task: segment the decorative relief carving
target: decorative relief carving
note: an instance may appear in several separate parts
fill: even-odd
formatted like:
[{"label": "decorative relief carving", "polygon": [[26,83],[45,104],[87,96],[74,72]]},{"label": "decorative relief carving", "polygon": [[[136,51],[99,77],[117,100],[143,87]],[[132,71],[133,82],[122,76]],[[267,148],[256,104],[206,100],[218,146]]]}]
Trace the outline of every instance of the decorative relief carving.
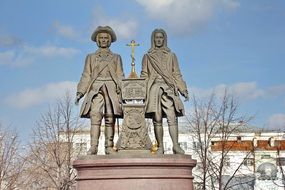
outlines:
[{"label": "decorative relief carving", "polygon": [[146,87],[145,80],[143,79],[124,79],[122,82],[122,97],[124,100],[137,99],[145,99],[146,91]]},{"label": "decorative relief carving", "polygon": [[137,106],[131,105],[133,106],[124,107],[124,117],[123,126],[120,137],[117,144],[118,149],[132,149],[130,150],[139,149],[150,149],[151,145],[151,143],[150,139],[148,135],[148,131],[146,127],[144,115],[144,106]]},{"label": "decorative relief carving", "polygon": [[150,150],[151,145],[151,141],[148,134],[148,130],[146,126],[145,119],[145,106],[144,102],[146,94],[146,86],[145,79],[124,79],[122,82],[122,93],[124,118],[122,125],[122,130],[119,138],[117,144],[118,151],[123,150]]},{"label": "decorative relief carving", "polygon": [[125,112],[126,116],[126,118],[125,122],[126,126],[130,129],[137,129],[142,127],[144,123],[144,115],[143,111],[138,109],[133,108]]}]

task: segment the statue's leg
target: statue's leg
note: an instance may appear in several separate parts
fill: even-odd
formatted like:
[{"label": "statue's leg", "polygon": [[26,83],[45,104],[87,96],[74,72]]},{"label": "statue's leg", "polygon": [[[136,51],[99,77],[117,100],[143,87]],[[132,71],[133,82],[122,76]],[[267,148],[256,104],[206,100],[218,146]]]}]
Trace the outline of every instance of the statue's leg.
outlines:
[{"label": "statue's leg", "polygon": [[90,139],[91,137],[91,146],[87,153],[89,155],[96,155],[98,151],[98,147],[100,134],[100,125],[91,124]]},{"label": "statue's leg", "polygon": [[185,152],[180,146],[178,142],[178,125],[176,121],[176,124],[173,124],[169,125],[169,131],[173,144],[173,153],[176,154],[185,154]]},{"label": "statue's leg", "polygon": [[173,100],[165,94],[163,94],[161,99],[162,107],[163,110],[166,115],[169,128],[169,133],[173,143],[173,153],[176,154],[185,154],[185,152],[180,146],[178,142],[178,120],[176,116],[175,111]]},{"label": "statue's leg", "polygon": [[105,115],[105,154],[111,154],[113,151],[114,141],[113,143],[114,137],[114,128],[115,120],[113,116],[114,115]]},{"label": "statue's leg", "polygon": [[157,105],[156,110],[154,113],[152,120],[153,120],[154,132],[157,143],[157,154],[164,154],[163,134],[164,130],[163,132],[162,117],[162,110],[160,104],[161,104],[160,101],[161,98],[160,98],[163,93],[163,91],[158,85],[157,88],[159,88],[158,93],[158,95],[156,90],[155,93],[151,93],[151,96],[156,96],[155,100],[156,100],[154,104]]},{"label": "statue's leg", "polygon": [[115,150],[113,149],[114,143],[114,130],[115,120],[113,112],[112,103],[108,94],[108,92],[106,86],[103,86],[102,89],[104,95],[105,105],[105,126],[105,154],[110,154]]},{"label": "statue's leg", "polygon": [[157,148],[158,146],[157,153],[158,154],[164,154],[163,137],[163,131],[162,120],[162,116],[161,111],[156,111],[158,112],[154,113],[153,121],[155,137],[157,142]]},{"label": "statue's leg", "polygon": [[92,101],[90,114],[91,122],[91,128],[90,132],[91,146],[88,152],[87,153],[88,155],[92,155],[97,154],[98,151],[99,139],[101,131],[100,129],[101,127],[101,123],[103,116],[104,100],[102,94],[99,93],[99,94],[94,97]]}]

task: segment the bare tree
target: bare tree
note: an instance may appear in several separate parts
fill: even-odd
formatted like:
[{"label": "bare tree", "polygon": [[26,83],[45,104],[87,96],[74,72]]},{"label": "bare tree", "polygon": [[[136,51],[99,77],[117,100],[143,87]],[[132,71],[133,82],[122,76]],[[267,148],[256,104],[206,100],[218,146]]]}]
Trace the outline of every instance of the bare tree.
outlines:
[{"label": "bare tree", "polygon": [[[239,104],[234,97],[235,96],[229,95],[226,90],[224,94],[219,100],[213,92],[207,100],[198,100],[194,95],[193,100],[193,112],[187,117],[193,139],[195,143],[194,152],[199,161],[197,165],[196,171],[200,171],[195,176],[197,187],[197,189],[219,189],[219,190],[232,188],[231,179],[232,181],[238,172],[243,162],[238,164],[229,178],[225,181],[225,172],[227,169],[229,154],[235,144],[236,143],[231,143],[230,137],[234,134],[240,132],[242,128],[244,128],[252,118],[242,115],[238,112]],[[219,149],[218,154],[212,151],[214,139],[218,137],[220,138],[218,145]],[[244,158],[247,158],[251,153],[250,149]]]},{"label": "bare tree", "polygon": [[20,155],[20,148],[19,150],[20,145],[18,136],[17,132],[15,132],[5,127],[0,124],[0,189],[3,190],[11,190],[15,189],[19,186],[19,182],[20,176],[22,173],[23,168],[25,160]]},{"label": "bare tree", "polygon": [[75,170],[72,167],[72,160],[76,157],[74,148],[73,147],[74,136],[80,129],[77,118],[73,113],[73,102],[70,95],[66,94],[62,99],[58,100],[54,107],[49,109],[36,123],[36,125],[33,131],[33,140],[30,146],[29,164],[30,164],[31,175],[30,188],[40,189],[43,188],[52,188],[60,190],[66,190],[70,189],[74,186],[76,174]]},{"label": "bare tree", "polygon": [[285,158],[283,157],[281,157],[281,153],[280,153],[283,148],[284,151],[285,143],[280,140],[276,143],[277,152],[277,156],[278,156],[276,161],[277,163],[277,167],[278,165],[281,176],[280,178],[281,184],[274,183],[279,187],[283,187],[285,190],[285,169],[284,171],[285,165]]}]

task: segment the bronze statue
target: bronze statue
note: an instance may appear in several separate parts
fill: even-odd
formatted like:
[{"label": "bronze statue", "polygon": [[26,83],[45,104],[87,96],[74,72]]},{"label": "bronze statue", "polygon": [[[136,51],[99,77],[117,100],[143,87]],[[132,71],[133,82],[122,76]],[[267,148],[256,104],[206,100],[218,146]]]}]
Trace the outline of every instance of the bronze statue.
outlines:
[{"label": "bronze statue", "polygon": [[173,154],[185,154],[184,150],[180,146],[178,142],[178,121],[177,117],[184,115],[184,107],[182,101],[180,100],[178,92],[185,97],[185,101],[189,101],[189,98],[186,84],[183,79],[180,71],[176,55],[167,47],[167,33],[162,29],[156,29],[152,32],[151,41],[151,47],[147,54],[144,55],[142,62],[142,66],[141,77],[147,79],[147,88],[146,111],[146,117],[149,117],[153,119],[154,130],[156,139],[158,144],[158,148],[157,152],[160,154],[164,154],[163,141],[163,133],[162,118],[166,116],[169,128],[169,132],[173,143]]},{"label": "bronze statue", "polygon": [[120,102],[121,85],[121,81],[124,76],[122,63],[120,55],[111,52],[109,48],[112,42],[116,42],[116,35],[110,26],[98,26],[96,30],[92,33],[91,39],[96,42],[99,49],[94,53],[88,54],[85,61],[84,71],[77,87],[77,91],[75,103],[78,105],[79,100],[85,95],[85,98],[81,108],[80,115],[83,118],[91,118],[91,130],[90,134],[91,138],[91,147],[87,153],[88,155],[97,154],[100,134],[100,128],[103,117],[105,120],[105,153],[110,154],[113,149],[113,144],[115,118],[122,116],[122,110]]}]

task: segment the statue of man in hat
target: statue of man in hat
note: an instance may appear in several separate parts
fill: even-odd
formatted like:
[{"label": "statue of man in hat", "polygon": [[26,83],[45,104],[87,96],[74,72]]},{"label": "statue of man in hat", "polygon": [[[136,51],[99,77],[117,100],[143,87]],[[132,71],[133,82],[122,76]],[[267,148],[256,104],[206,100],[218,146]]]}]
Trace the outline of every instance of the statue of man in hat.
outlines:
[{"label": "statue of man in hat", "polygon": [[91,138],[91,147],[87,153],[89,155],[97,154],[100,134],[100,128],[103,117],[105,120],[105,153],[110,154],[113,150],[113,143],[115,119],[122,116],[122,111],[120,101],[121,85],[121,81],[124,76],[122,63],[120,55],[111,52],[109,48],[112,42],[116,42],[116,35],[112,28],[108,26],[98,26],[96,30],[92,33],[91,39],[97,43],[98,49],[95,53],[91,53],[87,55],[83,72],[77,87],[77,91],[75,103],[77,106],[80,99],[85,95],[84,101],[81,108],[80,115],[83,118],[91,118],[91,130],[90,134]]},{"label": "statue of man in hat", "polygon": [[180,146],[178,142],[178,121],[177,117],[184,115],[184,107],[178,93],[185,97],[185,101],[189,101],[189,98],[186,84],[183,79],[180,71],[176,55],[167,47],[167,33],[162,29],[156,29],[152,32],[151,41],[151,49],[143,56],[142,65],[141,77],[147,79],[147,87],[146,110],[146,117],[152,118],[153,122],[155,135],[158,145],[157,154],[164,154],[163,141],[163,133],[162,118],[166,116],[168,124],[169,131],[173,144],[173,154],[184,154],[184,150]]}]

